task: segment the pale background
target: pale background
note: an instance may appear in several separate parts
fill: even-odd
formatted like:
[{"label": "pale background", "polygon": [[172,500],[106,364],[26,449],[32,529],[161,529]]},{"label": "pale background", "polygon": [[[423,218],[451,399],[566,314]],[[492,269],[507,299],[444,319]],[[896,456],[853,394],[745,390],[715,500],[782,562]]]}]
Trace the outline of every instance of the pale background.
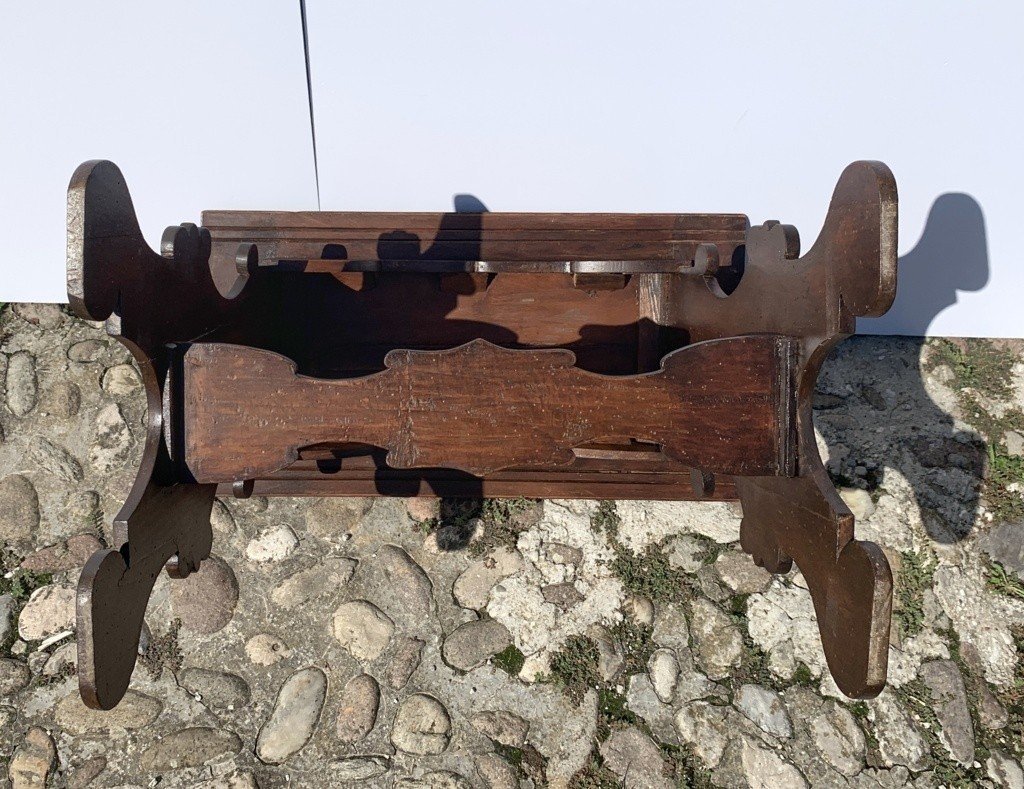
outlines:
[{"label": "pale background", "polygon": [[[666,211],[742,211],[756,223],[771,217],[798,225],[807,250],[821,225],[835,179],[850,160],[877,158],[890,164],[899,182],[901,279],[897,303],[888,317],[858,325],[865,332],[998,337],[1024,335],[1018,294],[1024,291],[1024,267],[1016,238],[1019,183],[1024,174],[1021,33],[1024,11],[1009,2],[720,3],[576,0],[504,3],[307,0],[323,209],[446,210],[457,193],[472,193],[492,210]],[[201,208],[316,208],[298,3],[178,3],[173,12],[133,6],[53,4],[25,9],[6,4],[0,26],[3,255],[0,259],[0,301],[64,300],[64,189],[76,163],[89,157],[111,158],[124,169],[147,237],[155,246],[164,225],[198,219]]]}]

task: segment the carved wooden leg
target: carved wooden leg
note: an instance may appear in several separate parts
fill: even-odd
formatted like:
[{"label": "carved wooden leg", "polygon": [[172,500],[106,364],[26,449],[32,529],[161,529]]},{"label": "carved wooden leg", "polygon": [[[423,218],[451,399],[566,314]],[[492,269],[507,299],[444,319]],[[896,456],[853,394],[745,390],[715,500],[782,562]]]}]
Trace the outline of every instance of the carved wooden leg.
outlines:
[{"label": "carved wooden leg", "polygon": [[148,247],[141,233],[121,171],[109,161],[90,161],[77,168],[68,189],[68,295],[73,310],[84,319],[106,322],[107,330],[130,350],[139,366],[147,399],[146,440],[135,485],[114,524],[114,543],[119,549],[101,551],[90,558],[80,578],[77,595],[79,682],[83,701],[92,708],[109,709],[116,705],[126,691],[134,667],[142,624],[151,590],[162,567],[179,579],[194,571],[210,553],[212,536],[210,517],[216,486],[197,484],[182,470],[167,442],[177,445],[178,438],[165,431],[163,407],[173,408],[174,393],[166,387],[177,344],[218,334],[238,316],[245,284],[256,275],[255,246],[239,248],[235,271],[226,273],[220,290],[210,266],[210,233],[189,223],[166,230],[159,255]]},{"label": "carved wooden leg", "polygon": [[804,476],[793,478],[736,478],[744,514],[741,526],[741,545],[759,565],[772,572],[787,572],[794,560],[806,579],[816,613],[823,647],[830,671],[841,691],[852,698],[869,698],[879,694],[886,680],[893,577],[884,554],[874,542],[853,540],[854,516],[837,495],[815,451],[813,468]]},{"label": "carved wooden leg", "polygon": [[[854,540],[854,517],[833,488],[817,451],[811,405],[818,370],[832,347],[854,331],[856,316],[884,314],[895,296],[897,213],[896,185],[889,169],[877,162],[856,162],[845,170],[836,188],[822,232],[806,255],[791,263],[798,251],[795,234],[774,222],[748,232],[744,283],[727,299],[713,302],[704,294],[684,293],[687,318],[712,336],[722,326],[754,332],[773,331],[802,338],[804,346],[798,369],[798,477],[738,477],[736,483],[744,513],[741,531],[742,544],[758,564],[773,572],[785,572],[794,560],[805,577],[813,600],[827,664],[839,688],[850,697],[871,697],[881,691],[886,677],[893,579],[886,558],[877,544]],[[707,334],[694,330],[694,336],[702,340]]]},{"label": "carved wooden leg", "polygon": [[128,502],[114,526],[117,536],[132,535],[118,550],[108,549],[97,552],[89,559],[79,580],[77,595],[78,625],[78,672],[81,695],[87,706],[98,709],[110,709],[118,703],[126,691],[134,668],[143,620],[153,585],[165,564],[170,574],[182,579],[198,567],[201,560],[209,556],[212,538],[210,519],[215,486],[175,485],[162,487],[150,483],[137,503]]}]

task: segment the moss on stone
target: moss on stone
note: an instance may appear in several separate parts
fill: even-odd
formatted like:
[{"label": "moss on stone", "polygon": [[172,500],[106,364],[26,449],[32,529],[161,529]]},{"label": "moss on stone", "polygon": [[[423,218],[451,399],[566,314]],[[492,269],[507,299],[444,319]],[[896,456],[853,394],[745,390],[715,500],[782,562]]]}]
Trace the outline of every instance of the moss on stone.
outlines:
[{"label": "moss on stone", "polygon": [[814,677],[809,667],[801,661],[794,672],[792,679],[792,684],[809,687],[814,685]]},{"label": "moss on stone", "polygon": [[[1013,678],[1008,687],[997,690],[996,695],[1008,714],[1007,726],[995,732],[986,732],[985,737],[986,745],[992,748],[998,748],[1013,754],[1018,760],[1024,757],[1024,657],[1019,657],[1014,672]],[[1024,626],[1016,625],[1010,631],[1018,656],[1024,656]]]},{"label": "moss on stone", "polygon": [[738,624],[744,624],[747,620],[746,614],[747,610],[747,604],[750,594],[737,594],[731,596],[726,606],[728,612],[733,619]]},{"label": "moss on stone", "polygon": [[[743,643],[739,665],[721,682],[734,692],[744,684],[757,684],[780,692],[787,686],[769,670],[769,655],[751,638],[747,624],[747,602],[750,594],[738,594],[730,597],[724,607],[741,634]],[[794,678],[793,684],[801,684]]]},{"label": "moss on stone", "polygon": [[714,786],[712,779],[712,771],[706,767],[700,758],[689,748],[667,743],[659,743],[659,747],[669,767],[671,775],[677,786],[687,789],[709,789]]},{"label": "moss on stone", "polygon": [[1002,400],[1012,396],[1012,369],[1017,359],[1014,353],[989,340],[981,339],[939,339],[931,342],[931,352],[925,369],[930,371],[944,364],[950,368],[954,377],[955,387],[959,390],[970,389],[986,397]]},{"label": "moss on stone", "polygon": [[12,551],[4,550],[0,555],[0,595],[10,595],[14,602],[11,618],[12,627],[7,637],[0,645],[0,656],[10,656],[12,647],[18,636],[17,627],[13,626],[18,620],[21,611],[35,590],[52,583],[52,574],[36,572],[19,568],[20,560]]},{"label": "moss on stone", "polygon": [[865,737],[866,751],[866,761],[869,767],[881,766],[883,762],[879,754],[879,743],[869,716],[869,708],[866,702],[860,701],[846,703],[847,708],[857,721]]},{"label": "moss on stone", "polygon": [[621,522],[621,520],[617,513],[615,502],[610,500],[603,500],[598,502],[595,512],[591,515],[591,525],[598,532],[604,534],[610,538],[617,540],[618,532],[618,527]]},{"label": "moss on stone", "polygon": [[483,523],[483,533],[480,539],[472,541],[469,546],[469,553],[474,556],[482,556],[499,546],[514,548],[521,533],[537,522],[542,512],[542,503],[538,500],[519,497],[510,499],[486,499],[482,500],[479,516]]},{"label": "moss on stone", "polygon": [[[473,557],[481,556],[500,546],[515,548],[519,535],[538,520],[542,511],[541,500],[519,497],[507,499],[452,498],[441,498],[438,516],[414,523],[413,528],[423,534],[438,533],[439,546],[444,550],[457,550],[465,548]],[[481,524],[480,535],[475,534],[477,520]],[[445,544],[440,546],[442,534]]]},{"label": "moss on stone", "polygon": [[648,546],[642,553],[637,554],[616,543],[615,547],[616,555],[610,567],[626,589],[635,594],[644,596],[655,602],[677,600],[691,588],[691,579],[682,569],[672,567],[661,545]]},{"label": "moss on stone", "polygon": [[511,766],[519,780],[528,779],[532,780],[535,785],[541,786],[546,784],[546,772],[547,760],[531,745],[525,745],[521,748],[505,745],[496,741],[492,740],[496,754]]},{"label": "moss on stone", "polygon": [[597,740],[601,742],[605,741],[614,729],[620,726],[637,724],[640,720],[636,714],[628,708],[626,697],[617,690],[604,684],[598,691],[598,711]]},{"label": "moss on stone", "polygon": [[35,590],[52,582],[52,575],[48,573],[42,573],[18,568],[19,560],[12,554],[6,552],[0,562],[0,595],[9,594],[17,603],[24,604]]},{"label": "moss on stone", "polygon": [[587,692],[601,684],[601,680],[598,669],[599,659],[599,648],[592,638],[575,634],[567,639],[560,650],[552,656],[550,664],[551,677],[574,703],[579,703]]},{"label": "moss on stone", "polygon": [[526,777],[533,781],[535,786],[546,786],[548,782],[546,773],[547,767],[547,758],[542,755],[534,746],[527,744],[521,749],[522,753],[521,768]]},{"label": "moss on stone", "polygon": [[[1006,728],[999,730],[993,730],[982,725],[980,713],[980,695],[982,687],[988,687],[984,677],[976,675],[967,661],[962,655],[959,635],[953,628],[936,631],[946,639],[951,659],[958,667],[964,680],[968,706],[976,741],[975,752],[975,760],[984,763],[994,749],[999,749],[1015,755],[1019,759],[1024,742],[1019,735],[1013,738],[1015,742],[1006,742]],[[989,687],[989,691],[998,697],[998,692],[993,692]]]},{"label": "moss on stone", "polygon": [[1024,430],[1024,413],[1017,407],[1002,408],[998,409],[998,413],[992,413],[971,390],[959,390],[956,394],[958,402],[965,419],[970,422],[971,426],[985,439],[986,443],[999,445],[1002,441],[1004,435],[1007,430]]},{"label": "moss on stone", "polygon": [[513,643],[500,652],[494,655],[491,659],[492,664],[514,677],[518,676],[525,663],[525,656]]},{"label": "moss on stone", "polygon": [[179,645],[179,635],[181,627],[181,620],[176,618],[170,623],[167,633],[151,637],[145,649],[139,656],[138,661],[147,671],[152,679],[158,679],[165,668],[176,674],[183,664],[183,654]]},{"label": "moss on stone", "polygon": [[702,545],[702,550],[696,555],[696,559],[703,565],[707,565],[714,564],[722,553],[729,549],[728,545],[723,543],[719,543],[704,535],[696,534],[690,536]]},{"label": "moss on stone", "polygon": [[1024,600],[1024,583],[1015,575],[1006,571],[1002,564],[992,561],[989,565],[986,577],[986,583],[989,589],[999,594]]},{"label": "moss on stone", "polygon": [[990,340],[974,339],[956,341],[941,339],[933,342],[926,369],[931,370],[946,364],[953,373],[953,388],[962,411],[987,442],[987,462],[984,477],[983,491],[987,506],[995,521],[1007,521],[1024,517],[1024,499],[1021,494],[1024,487],[1024,458],[1008,455],[1003,439],[1008,430],[1024,430],[1024,410],[1011,408],[997,414],[983,404],[989,401],[1005,402],[1013,396],[1013,367],[1018,358],[1013,352]]},{"label": "moss on stone", "polygon": [[620,649],[624,659],[622,674],[628,676],[646,671],[648,661],[657,647],[653,639],[653,626],[641,623],[625,616],[621,621],[612,626],[610,630],[613,639]]},{"label": "moss on stone", "polygon": [[1008,454],[1004,445],[999,441],[992,440],[988,446],[988,461],[986,470],[984,491],[988,507],[995,521],[1010,521],[1024,516],[1024,457],[1012,456]]},{"label": "moss on stone", "polygon": [[936,567],[935,558],[930,552],[923,550],[915,552],[906,551],[901,554],[901,565],[895,581],[895,591],[896,603],[894,612],[901,634],[905,637],[911,637],[922,631],[924,624],[924,613],[923,604],[925,591],[931,588],[932,580]]},{"label": "moss on stone", "polygon": [[745,684],[754,684],[780,691],[786,686],[769,670],[769,659],[767,654],[759,645],[754,642],[745,628],[741,628],[743,643],[739,666],[735,667],[726,678],[720,681],[734,693]]},{"label": "moss on stone", "polygon": [[596,749],[592,752],[588,764],[582,769],[572,776],[567,785],[569,789],[617,789],[620,785],[620,779],[604,765],[599,753]]},{"label": "moss on stone", "polygon": [[950,757],[949,753],[938,737],[942,727],[937,717],[931,692],[923,680],[917,678],[895,689],[895,695],[918,722],[918,730],[928,744],[931,760],[931,768],[938,785],[943,785],[952,789],[971,789],[983,784],[986,777],[985,768],[965,767]]},{"label": "moss on stone", "polygon": [[492,740],[496,753],[505,761],[518,771],[522,770],[521,769],[523,758],[523,752],[521,748],[505,745],[499,742]]},{"label": "moss on stone", "polygon": [[653,601],[679,600],[682,592],[688,592],[692,587],[692,581],[683,570],[672,567],[664,550],[664,541],[656,545],[650,545],[640,553],[635,553],[621,543],[618,536],[618,530],[621,520],[617,513],[615,501],[600,501],[591,517],[591,525],[595,531],[606,536],[616,556],[610,563],[610,570],[620,581],[625,589],[634,594],[646,597]]}]

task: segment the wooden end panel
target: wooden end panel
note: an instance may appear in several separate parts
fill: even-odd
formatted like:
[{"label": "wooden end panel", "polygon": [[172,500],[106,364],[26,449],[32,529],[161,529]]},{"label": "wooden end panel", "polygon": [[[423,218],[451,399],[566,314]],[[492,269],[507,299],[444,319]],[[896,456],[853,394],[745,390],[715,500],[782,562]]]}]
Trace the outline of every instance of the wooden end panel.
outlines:
[{"label": "wooden end panel", "polygon": [[479,477],[506,468],[559,467],[574,462],[573,448],[603,439],[630,438],[659,445],[667,458],[712,472],[737,475],[776,476],[792,473],[790,342],[786,338],[765,335],[733,338],[695,345],[668,354],[657,372],[631,376],[601,376],[575,367],[573,353],[563,350],[508,350],[481,340],[444,351],[393,350],[385,359],[385,371],[358,379],[322,380],[299,376],[292,361],[271,352],[223,344],[194,344],[184,356],[183,389],[184,462],[198,482],[209,483],[266,477],[296,461],[303,446],[359,444],[387,449],[387,465],[396,469],[451,468]]}]

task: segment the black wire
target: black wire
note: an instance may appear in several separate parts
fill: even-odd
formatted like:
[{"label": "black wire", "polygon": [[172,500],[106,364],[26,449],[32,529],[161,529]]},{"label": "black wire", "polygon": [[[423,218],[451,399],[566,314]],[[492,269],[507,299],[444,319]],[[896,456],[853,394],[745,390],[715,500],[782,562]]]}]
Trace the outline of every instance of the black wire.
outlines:
[{"label": "black wire", "polygon": [[318,210],[321,208],[317,149],[315,125],[311,73],[307,19],[305,0],[299,0],[302,28],[307,89],[314,167]]}]

